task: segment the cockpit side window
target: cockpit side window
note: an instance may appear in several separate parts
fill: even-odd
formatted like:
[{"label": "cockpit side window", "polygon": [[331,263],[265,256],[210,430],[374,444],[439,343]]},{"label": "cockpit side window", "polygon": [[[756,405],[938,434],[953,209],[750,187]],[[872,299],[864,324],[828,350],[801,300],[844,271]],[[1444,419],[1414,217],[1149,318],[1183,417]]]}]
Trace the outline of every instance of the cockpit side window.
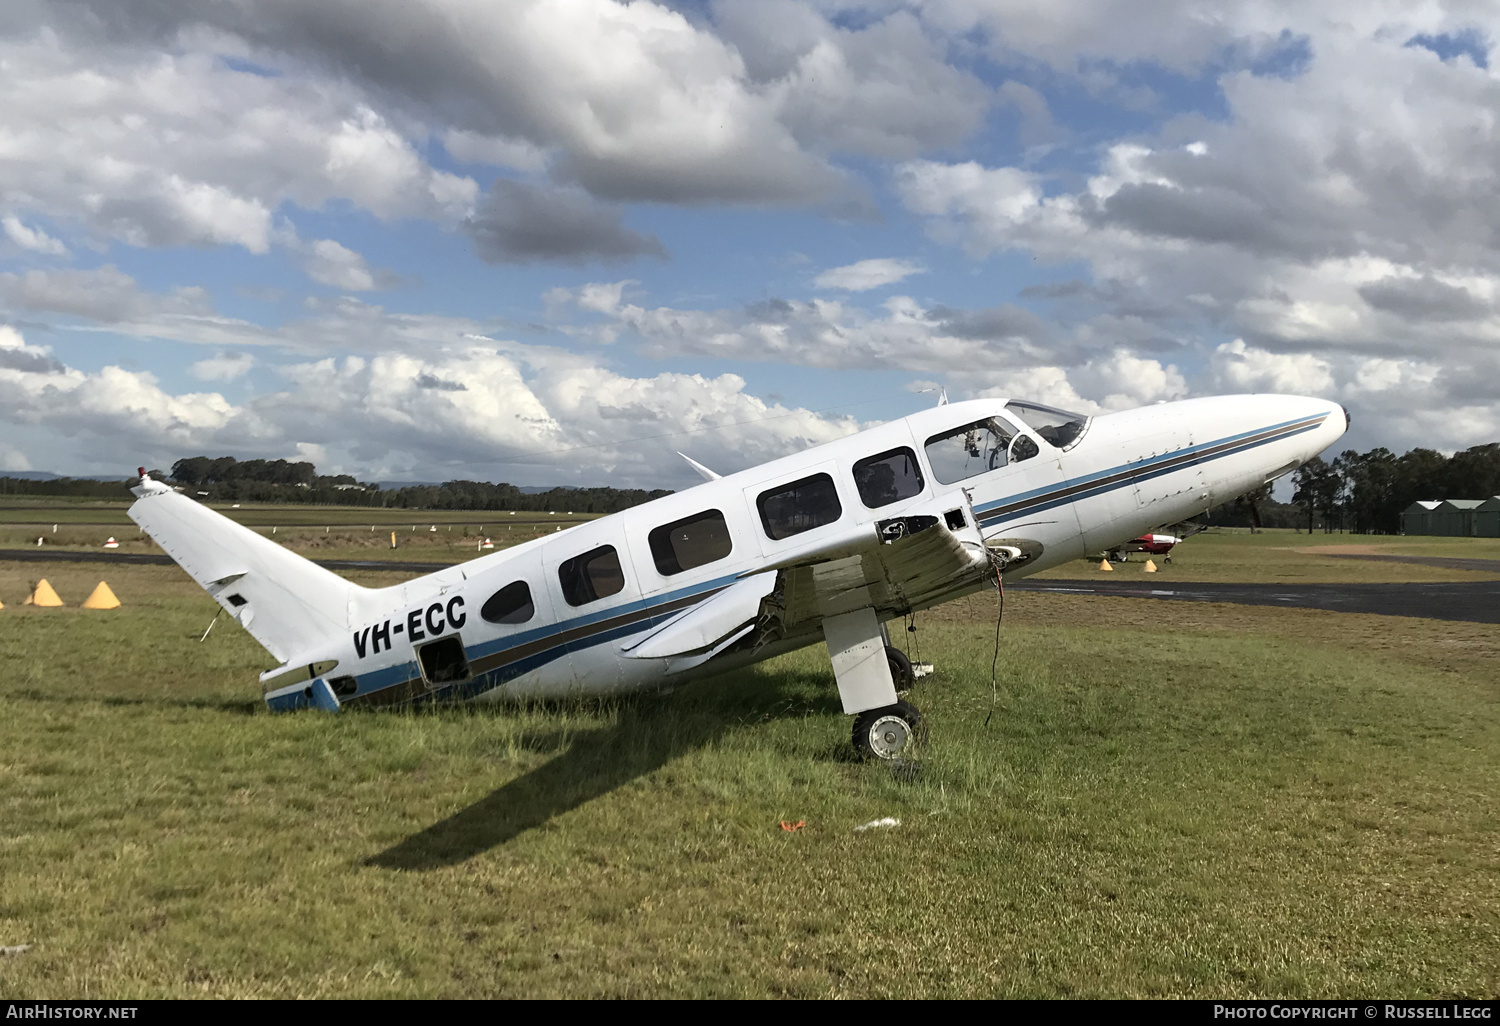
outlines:
[{"label": "cockpit side window", "polygon": [[1085,416],[1030,402],[1013,401],[1006,404],[1005,410],[1019,419],[1045,441],[1060,449],[1065,449],[1078,439],[1087,423]]},{"label": "cockpit side window", "polygon": [[901,447],[857,461],[853,468],[853,475],[860,498],[867,507],[874,509],[917,495],[923,490],[924,484],[914,452],[908,447]]},{"label": "cockpit side window", "polygon": [[779,540],[835,522],[842,516],[842,509],[833,480],[827,473],[815,475],[763,492],[756,501],[766,534],[772,540]]},{"label": "cockpit side window", "polygon": [[1012,462],[1021,462],[1037,455],[1040,450],[1035,441],[1028,435],[1022,433],[1017,436],[1010,449],[1010,457]]},{"label": "cockpit side window", "polygon": [[934,475],[942,484],[950,484],[1006,466],[1008,462],[1008,447],[1015,432],[999,420],[989,418],[929,438],[924,447]]},{"label": "cockpit side window", "polygon": [[606,544],[564,562],[558,567],[559,578],[565,599],[571,606],[580,606],[620,592],[624,586],[623,572],[616,549]]}]

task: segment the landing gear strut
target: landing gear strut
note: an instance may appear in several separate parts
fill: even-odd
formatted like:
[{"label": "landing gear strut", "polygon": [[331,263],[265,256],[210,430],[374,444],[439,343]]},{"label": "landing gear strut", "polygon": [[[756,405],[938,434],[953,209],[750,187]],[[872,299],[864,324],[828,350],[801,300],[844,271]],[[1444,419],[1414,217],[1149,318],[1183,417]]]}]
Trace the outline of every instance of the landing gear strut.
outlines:
[{"label": "landing gear strut", "polygon": [[855,719],[852,738],[855,749],[861,756],[888,762],[911,757],[916,746],[924,740],[926,735],[925,721],[918,710],[908,702],[899,701],[893,705],[860,713]]}]

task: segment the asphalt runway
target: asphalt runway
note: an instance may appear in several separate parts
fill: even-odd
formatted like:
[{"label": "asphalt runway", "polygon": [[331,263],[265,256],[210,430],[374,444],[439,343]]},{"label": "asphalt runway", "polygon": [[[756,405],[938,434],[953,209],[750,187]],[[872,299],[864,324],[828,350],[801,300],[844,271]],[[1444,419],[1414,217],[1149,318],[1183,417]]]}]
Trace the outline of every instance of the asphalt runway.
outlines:
[{"label": "asphalt runway", "polygon": [[[1006,585],[1013,590],[1196,602],[1220,602],[1363,613],[1500,624],[1500,581],[1425,583],[1278,584],[1264,583],[1139,582],[1087,580],[1023,579]],[[147,565],[173,565],[169,555],[37,549],[0,550],[0,561],[41,562],[78,562]],[[373,560],[314,560],[319,565],[332,570],[380,570],[419,573],[432,572],[454,564]],[[1500,570],[1500,561],[1456,559],[1440,557],[1386,557],[1432,565],[1487,564],[1456,567],[1471,570]]]},{"label": "asphalt runway", "polygon": [[1018,581],[1006,587],[1020,590],[1195,602],[1218,602],[1363,613],[1485,623],[1500,623],[1500,581],[1425,583],[1284,584],[1274,583],[1150,583],[1046,579]]}]

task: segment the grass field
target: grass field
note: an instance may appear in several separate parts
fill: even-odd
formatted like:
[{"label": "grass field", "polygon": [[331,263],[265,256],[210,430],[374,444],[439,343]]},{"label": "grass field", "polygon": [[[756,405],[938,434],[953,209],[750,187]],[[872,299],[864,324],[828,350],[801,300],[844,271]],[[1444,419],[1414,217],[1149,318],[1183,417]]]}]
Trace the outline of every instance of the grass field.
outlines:
[{"label": "grass field", "polygon": [[[592,514],[561,512],[445,511],[313,506],[277,506],[247,503],[238,508],[216,503],[214,509],[311,558],[347,558],[458,562],[480,554],[479,543],[488,537],[495,547],[503,548],[595,518]],[[44,549],[98,549],[113,536],[122,552],[161,552],[126,515],[127,503],[12,502],[0,507],[0,548],[34,548],[41,537]],[[397,537],[394,549],[390,543],[393,531]]]},{"label": "grass field", "polygon": [[[663,696],[587,706],[270,716],[261,705],[255,675],[272,662],[232,623],[197,641],[217,608],[176,568],[0,563],[0,703],[0,943],[35,946],[0,963],[0,997],[301,996],[1500,996],[1500,633],[1490,626],[1309,611],[1014,593],[1008,599],[993,697],[994,595],[976,596],[923,615],[917,641],[940,670],[913,695],[933,727],[915,780],[853,760],[825,655],[816,648]],[[1171,572],[1274,566],[1378,566],[1385,579],[1429,568],[1275,555],[1277,539],[1199,536]],[[18,608],[28,584],[44,573],[72,607],[104,576],[126,605],[115,612]],[[855,826],[888,815],[901,826],[856,833]],[[360,583],[391,583],[401,575],[364,572]]]}]

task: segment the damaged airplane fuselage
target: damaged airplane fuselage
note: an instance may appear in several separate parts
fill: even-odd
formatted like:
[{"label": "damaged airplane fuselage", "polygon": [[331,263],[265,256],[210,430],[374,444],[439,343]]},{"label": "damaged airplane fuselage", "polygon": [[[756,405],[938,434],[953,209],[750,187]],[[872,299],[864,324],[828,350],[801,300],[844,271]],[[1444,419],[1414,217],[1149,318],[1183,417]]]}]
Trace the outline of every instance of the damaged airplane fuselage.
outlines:
[{"label": "damaged airplane fuselage", "polygon": [[882,623],[903,615],[1121,543],[1241,495],[1297,467],[1344,434],[1348,415],[1334,402],[1293,396],[1243,395],[1174,402],[1087,418],[1027,402],[983,399],[940,406],[386,589],[356,586],[144,475],[129,515],[282,664],[261,676],[267,704],[277,710],[477,699],[528,699],[617,693],[687,681],[825,640],[845,712],[861,716],[855,743],[872,754],[894,757],[916,729],[916,711],[897,698],[904,666],[888,652]]}]

